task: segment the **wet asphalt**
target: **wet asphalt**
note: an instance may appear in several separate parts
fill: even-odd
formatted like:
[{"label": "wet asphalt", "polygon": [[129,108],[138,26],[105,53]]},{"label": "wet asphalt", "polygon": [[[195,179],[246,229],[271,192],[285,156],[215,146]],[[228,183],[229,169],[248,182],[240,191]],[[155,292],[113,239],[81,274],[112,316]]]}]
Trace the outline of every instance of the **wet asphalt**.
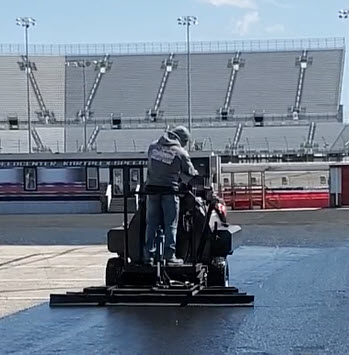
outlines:
[{"label": "wet asphalt", "polygon": [[[231,284],[255,296],[255,308],[139,308],[135,307],[119,308],[50,308],[45,304],[0,319],[0,354],[142,354],[304,354],[349,354],[349,210],[323,210],[317,211],[230,213],[229,220],[233,223],[242,224],[244,243],[229,260]],[[108,228],[120,224],[122,215],[68,216],[0,216],[0,245],[81,245],[105,243],[105,234]]]}]

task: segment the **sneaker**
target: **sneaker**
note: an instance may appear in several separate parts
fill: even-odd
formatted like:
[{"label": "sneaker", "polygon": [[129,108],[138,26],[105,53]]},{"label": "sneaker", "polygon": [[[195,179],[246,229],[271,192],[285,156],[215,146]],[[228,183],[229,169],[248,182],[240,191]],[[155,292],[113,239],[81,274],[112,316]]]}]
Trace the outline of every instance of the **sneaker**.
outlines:
[{"label": "sneaker", "polygon": [[173,257],[172,257],[168,259],[167,258],[167,263],[170,265],[182,265],[183,263],[183,259],[176,258],[174,255]]}]

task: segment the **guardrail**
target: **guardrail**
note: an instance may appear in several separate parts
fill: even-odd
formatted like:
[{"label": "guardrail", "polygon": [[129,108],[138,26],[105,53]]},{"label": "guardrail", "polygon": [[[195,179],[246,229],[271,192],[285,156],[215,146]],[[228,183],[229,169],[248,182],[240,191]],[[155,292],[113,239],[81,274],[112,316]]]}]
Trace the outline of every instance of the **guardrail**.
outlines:
[{"label": "guardrail", "polygon": [[[326,113],[311,113],[305,114],[297,120],[295,120],[287,114],[264,114],[264,126],[271,126],[290,125],[294,126],[301,125],[307,125],[314,120],[317,122],[337,122],[338,113],[334,112]],[[152,129],[156,128],[160,129],[181,124],[187,124],[187,118],[182,116],[168,116],[161,118],[156,122],[149,121],[146,117],[141,117],[123,117],[121,120],[121,129]],[[236,127],[240,124],[244,124],[244,126],[254,126],[253,114],[242,114],[240,115],[235,115],[227,120],[222,120],[214,116],[209,116],[200,115],[192,117],[192,124],[194,128],[221,127]],[[78,121],[74,118],[68,118],[63,121],[57,121],[52,123],[46,124],[38,121],[32,120],[31,125],[37,127],[78,127],[84,123]],[[87,126],[100,126],[100,129],[109,129],[113,126],[111,118],[107,117],[92,117],[87,122]],[[9,128],[8,119],[0,119],[0,130]],[[19,129],[27,128],[27,119],[18,119]]]}]

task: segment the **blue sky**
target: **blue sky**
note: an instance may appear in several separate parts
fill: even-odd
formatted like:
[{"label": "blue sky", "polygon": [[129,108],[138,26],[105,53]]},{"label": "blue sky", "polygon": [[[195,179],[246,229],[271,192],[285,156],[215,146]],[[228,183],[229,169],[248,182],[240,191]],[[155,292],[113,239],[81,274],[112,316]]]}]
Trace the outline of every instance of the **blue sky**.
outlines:
[{"label": "blue sky", "polygon": [[6,1],[2,0],[0,14],[1,25],[0,36],[0,43],[22,43],[24,34],[15,24],[15,18],[19,16],[31,16],[37,20],[37,27],[30,32],[31,43],[94,43],[160,41],[184,41],[184,32],[176,23],[176,17],[183,15],[196,15],[199,19],[199,24],[192,32],[192,40],[221,40],[271,38],[321,37],[344,36],[348,30],[348,21],[338,19],[338,10],[346,6],[346,2],[337,0],[208,0],[105,0],[101,1],[81,0],[18,0]]}]

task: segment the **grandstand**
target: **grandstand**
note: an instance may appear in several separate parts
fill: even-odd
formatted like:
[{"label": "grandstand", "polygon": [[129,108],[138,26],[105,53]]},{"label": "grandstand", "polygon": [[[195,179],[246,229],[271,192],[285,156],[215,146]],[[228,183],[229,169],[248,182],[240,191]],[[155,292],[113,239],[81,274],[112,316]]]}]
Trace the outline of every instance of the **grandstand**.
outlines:
[{"label": "grandstand", "polygon": [[[343,124],[342,108],[340,104],[345,50],[343,38],[275,41],[193,42],[191,59],[193,150],[213,150],[222,154],[238,156],[261,155],[326,155],[330,153],[342,154],[347,148],[347,129]],[[99,152],[141,152],[169,126],[187,122],[187,111],[186,60],[184,44],[140,44],[131,45],[49,46],[32,45],[30,49],[30,90],[32,134],[36,152],[78,152],[84,150],[84,117],[86,117],[87,149]],[[0,153],[22,153],[28,151],[28,136],[25,63],[21,46],[0,45]]]}]

